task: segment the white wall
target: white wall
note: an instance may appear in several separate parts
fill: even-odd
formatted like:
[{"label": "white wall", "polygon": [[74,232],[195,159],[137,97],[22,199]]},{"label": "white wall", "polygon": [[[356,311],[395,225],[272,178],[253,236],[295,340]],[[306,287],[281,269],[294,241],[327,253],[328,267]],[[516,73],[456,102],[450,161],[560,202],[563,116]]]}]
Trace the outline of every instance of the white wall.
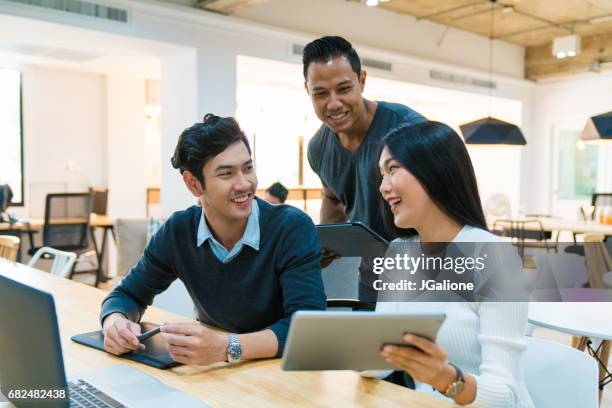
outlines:
[{"label": "white wall", "polygon": [[[386,50],[461,66],[485,70],[489,70],[488,41],[485,37],[456,29],[450,28],[440,43],[441,37],[447,27],[424,20],[418,22],[414,17],[386,10],[380,7],[367,7],[360,3],[343,0],[270,0],[238,11],[234,16],[288,29],[312,33],[313,37],[323,35],[343,35],[351,42],[382,50]],[[524,78],[524,47],[500,41],[494,41],[494,72],[518,78]]]},{"label": "white wall", "polygon": [[146,211],[146,173],[145,104],[145,79],[116,75],[107,75],[106,80],[106,92],[107,154],[104,159],[108,164],[108,186],[109,190],[108,213],[113,218],[125,217],[136,218],[144,218]]},{"label": "white wall", "polygon": [[[532,137],[526,151],[526,160],[529,164],[526,173],[531,176],[526,184],[527,191],[526,198],[527,212],[548,212],[552,210],[553,188],[553,163],[552,146],[555,127],[582,129],[590,116],[606,112],[612,110],[612,73],[601,73],[542,83],[534,87],[532,105]],[[598,147],[600,154],[607,155],[606,166],[599,169],[598,189],[612,191],[612,143]],[[581,202],[571,203],[565,214],[555,214],[575,218],[578,205],[587,204],[588,199]]]},{"label": "white wall", "polygon": [[[29,66],[23,68],[24,163],[26,204],[32,203],[30,192],[35,195],[43,194],[46,187],[57,188],[58,183],[67,183],[73,186],[85,185],[104,186],[107,182],[105,152],[106,148],[105,117],[105,93],[104,76],[74,71],[48,69]],[[43,216],[44,200],[40,206],[13,209],[21,216]],[[31,197],[40,202],[41,197]]]},{"label": "white wall", "polygon": [[[132,19],[129,27],[99,24],[93,26],[89,20],[59,13],[47,14],[32,11],[32,7],[0,4],[0,12],[57,22],[66,25],[177,45],[185,49],[185,55],[173,54],[161,55],[162,71],[161,125],[162,129],[162,198],[162,216],[192,204],[193,199],[186,193],[177,172],[168,164],[180,130],[200,119],[205,112],[212,112],[222,115],[234,115],[236,110],[236,60],[239,55],[293,62],[300,59],[290,54],[291,44],[304,44],[322,33],[319,24],[329,24],[328,16],[320,16],[321,22],[313,17],[313,11],[297,9],[291,12],[297,20],[303,18],[309,26],[287,25],[291,30],[259,24],[184,7],[164,4],[155,1],[117,0],[116,5],[130,7]],[[392,61],[395,67],[392,74],[375,74],[392,79],[485,94],[486,90],[472,86],[452,84],[430,79],[429,72],[432,68],[467,76],[488,79],[485,60],[488,41],[482,37],[450,30],[440,49],[434,48],[443,27],[427,23],[412,24],[410,17],[399,20],[396,14],[380,10],[374,11],[338,0],[329,0],[331,9],[339,13],[348,11],[356,13],[357,24],[348,25],[335,16],[334,23],[324,27],[338,27],[339,33],[348,36],[362,55]],[[529,140],[529,120],[530,84],[524,81],[498,75],[493,78],[498,84],[492,95],[521,100],[523,104],[523,122],[525,135]],[[496,70],[517,77],[522,75],[523,51],[521,47],[500,44],[504,51],[498,51]],[[177,64],[174,58],[188,58],[184,64]],[[375,41],[359,32],[371,33]],[[319,1],[314,5],[320,10],[323,2]],[[425,54],[429,59],[418,58]],[[184,56],[192,52],[192,58]],[[295,75],[302,76],[299,70]]]}]

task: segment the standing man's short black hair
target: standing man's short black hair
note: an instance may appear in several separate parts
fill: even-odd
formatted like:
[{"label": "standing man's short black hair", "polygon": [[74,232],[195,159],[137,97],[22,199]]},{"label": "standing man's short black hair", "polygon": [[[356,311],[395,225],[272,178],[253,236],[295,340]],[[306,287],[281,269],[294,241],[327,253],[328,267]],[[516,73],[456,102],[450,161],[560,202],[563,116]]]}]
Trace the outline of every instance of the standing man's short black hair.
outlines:
[{"label": "standing man's short black hair", "polygon": [[266,189],[266,192],[272,196],[273,196],[279,199],[280,203],[285,203],[286,200],[288,196],[288,191],[286,187],[282,184],[279,182],[275,182]]},{"label": "standing man's short black hair", "polygon": [[171,161],[173,167],[180,170],[181,175],[186,170],[192,173],[204,187],[203,166],[210,160],[222,152],[228,147],[234,143],[242,141],[251,155],[251,151],[248,140],[235,119],[231,117],[220,117],[209,113],[205,115],[202,122],[194,124],[182,132],[180,136]]},{"label": "standing man's short black hair", "polygon": [[361,71],[361,65],[360,58],[350,42],[339,36],[325,36],[308,43],[303,50],[303,71],[304,79],[307,80],[307,72],[311,63],[325,63],[337,57],[345,57],[349,62],[354,72],[359,76]]}]

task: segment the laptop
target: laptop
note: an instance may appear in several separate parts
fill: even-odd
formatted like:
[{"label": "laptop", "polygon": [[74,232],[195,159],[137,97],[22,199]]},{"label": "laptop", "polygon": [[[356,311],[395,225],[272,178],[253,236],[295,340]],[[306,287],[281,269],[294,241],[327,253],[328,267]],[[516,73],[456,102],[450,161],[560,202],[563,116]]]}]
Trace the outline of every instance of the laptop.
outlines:
[{"label": "laptop", "polygon": [[0,402],[9,401],[19,407],[82,407],[86,408],[103,407],[161,407],[174,406],[194,408],[210,407],[200,401],[195,399],[128,365],[118,365],[89,372],[67,381],[65,373],[55,306],[53,297],[49,294],[0,275],[0,383]]},{"label": "laptop", "polygon": [[396,369],[393,365],[385,361],[379,354],[384,344],[394,344],[405,345],[403,338],[404,334],[409,333],[421,336],[435,341],[437,334],[445,319],[445,313],[399,313],[326,311],[297,311],[293,316],[281,364],[282,369],[287,371],[298,370],[352,370],[359,371]]}]

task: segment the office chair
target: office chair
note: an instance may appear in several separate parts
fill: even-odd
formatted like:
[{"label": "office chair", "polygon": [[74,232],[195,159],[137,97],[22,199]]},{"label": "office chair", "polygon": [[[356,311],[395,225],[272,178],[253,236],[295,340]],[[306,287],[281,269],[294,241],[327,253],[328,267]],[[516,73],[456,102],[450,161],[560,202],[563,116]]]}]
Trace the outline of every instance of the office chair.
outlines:
[{"label": "office chair", "polygon": [[[92,204],[92,197],[90,193],[53,193],[46,196],[44,225],[43,226],[43,247],[49,247],[62,251],[73,252],[79,255],[94,250],[98,259],[97,249],[90,242],[90,219]],[[100,269],[101,265],[98,261],[97,268],[86,272],[96,272],[96,287],[98,286],[101,273]],[[33,246],[29,252],[33,256],[40,248]]]},{"label": "office chair", "polygon": [[69,278],[71,274],[77,258],[76,254],[72,252],[61,251],[53,248],[43,247],[37,251],[29,262],[27,266],[35,267],[40,258],[46,256],[53,257],[54,260],[51,268],[49,272],[63,278]]},{"label": "office chair", "polygon": [[527,347],[522,357],[525,379],[529,393],[536,407],[541,408],[553,407],[558,408],[595,408],[599,407],[598,396],[598,368],[596,360],[589,355],[565,345],[559,343],[538,338],[526,337]]}]

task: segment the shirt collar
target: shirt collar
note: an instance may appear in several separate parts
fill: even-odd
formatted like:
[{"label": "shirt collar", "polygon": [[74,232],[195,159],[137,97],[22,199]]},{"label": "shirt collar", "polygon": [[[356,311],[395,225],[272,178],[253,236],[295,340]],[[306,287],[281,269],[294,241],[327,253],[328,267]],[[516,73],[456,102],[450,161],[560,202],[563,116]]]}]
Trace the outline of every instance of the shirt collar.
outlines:
[{"label": "shirt collar", "polygon": [[[260,237],[259,214],[260,213],[257,199],[254,199],[252,205],[252,211],[248,218],[246,227],[242,237],[236,244],[238,247],[240,244],[247,245],[256,250],[259,250]],[[216,241],[205,219],[205,214],[203,206],[197,233],[197,239],[196,243],[199,248],[206,240],[211,239]]]}]

